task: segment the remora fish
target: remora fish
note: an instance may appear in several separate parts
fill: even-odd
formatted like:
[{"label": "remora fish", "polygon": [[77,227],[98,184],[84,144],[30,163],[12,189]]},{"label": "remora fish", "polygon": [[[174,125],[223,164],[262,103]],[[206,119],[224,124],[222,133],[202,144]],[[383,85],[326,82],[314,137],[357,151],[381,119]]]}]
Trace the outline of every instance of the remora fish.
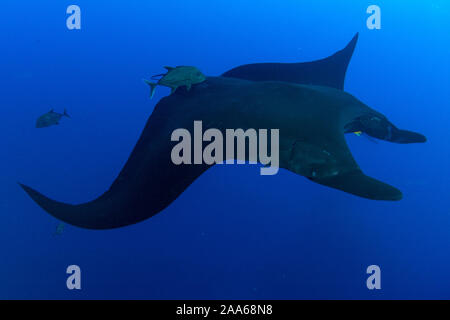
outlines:
[{"label": "remora fish", "polygon": [[150,96],[152,98],[158,85],[168,87],[172,89],[171,93],[174,93],[178,87],[186,86],[188,92],[193,85],[204,82],[206,78],[204,74],[200,70],[195,67],[189,66],[179,66],[175,68],[171,67],[165,67],[168,71],[166,74],[158,75],[163,77],[156,83],[154,83],[144,79],[144,82],[149,85],[151,89]]}]

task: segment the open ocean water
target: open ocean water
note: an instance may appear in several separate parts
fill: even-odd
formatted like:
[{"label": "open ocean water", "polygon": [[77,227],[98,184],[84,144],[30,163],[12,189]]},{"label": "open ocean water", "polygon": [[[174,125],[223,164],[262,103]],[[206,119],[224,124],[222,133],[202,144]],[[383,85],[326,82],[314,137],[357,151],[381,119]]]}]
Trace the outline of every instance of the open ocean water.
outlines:
[{"label": "open ocean water", "polygon": [[[0,143],[0,299],[450,299],[450,196],[447,185],[450,177],[450,110],[450,2],[445,0],[411,1],[251,0],[77,1],[2,1],[0,5],[0,104],[1,108]],[[164,72],[163,66],[195,65],[209,76],[217,76],[234,67],[255,62],[305,62],[327,57],[344,47],[358,31],[359,40],[347,72],[345,90],[384,115],[400,127],[425,134],[427,143],[402,145],[347,134],[347,141],[355,158],[365,173],[395,186],[404,193],[399,202],[371,201],[316,184],[285,169],[273,176],[261,176],[257,165],[217,165],[199,178],[166,209],[150,219],[131,226],[110,230],[89,230],[67,225],[55,236],[59,221],[37,206],[16,183],[24,183],[57,200],[75,204],[93,200],[107,190],[127,160],[157,102],[171,91],[159,86],[152,100],[142,79]],[[63,118],[58,126],[36,129],[36,119],[53,108],[58,113],[66,109],[72,119]],[[68,290],[66,268],[74,264],[81,268],[81,290]],[[81,10],[81,30],[69,30],[66,24],[68,5],[77,5]],[[381,272],[381,289],[369,290],[366,285],[369,265],[379,265]],[[381,8],[381,29],[369,29],[366,24],[370,4]]]}]

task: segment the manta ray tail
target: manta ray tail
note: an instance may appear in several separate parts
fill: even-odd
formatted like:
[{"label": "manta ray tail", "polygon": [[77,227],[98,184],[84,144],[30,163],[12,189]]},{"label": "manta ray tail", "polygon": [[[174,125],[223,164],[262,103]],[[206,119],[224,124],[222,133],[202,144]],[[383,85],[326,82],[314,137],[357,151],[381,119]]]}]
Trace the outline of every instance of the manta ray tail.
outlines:
[{"label": "manta ray tail", "polygon": [[346,72],[358,40],[358,32],[345,48],[329,57],[324,59],[310,62],[298,63],[265,63],[249,64],[237,67],[224,73],[222,77],[228,77],[254,81],[278,81],[295,83],[309,85],[326,86],[338,89],[343,90]]}]

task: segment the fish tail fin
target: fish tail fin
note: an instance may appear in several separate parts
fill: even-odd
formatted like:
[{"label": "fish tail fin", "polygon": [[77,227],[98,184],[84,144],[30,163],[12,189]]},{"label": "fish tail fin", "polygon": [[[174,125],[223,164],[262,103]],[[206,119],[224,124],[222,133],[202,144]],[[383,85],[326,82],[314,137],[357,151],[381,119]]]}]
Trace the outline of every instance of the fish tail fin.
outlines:
[{"label": "fish tail fin", "polygon": [[150,86],[151,91],[150,92],[150,98],[153,98],[156,88],[158,84],[156,83],[154,83],[144,79],[143,81]]},{"label": "fish tail fin", "polygon": [[64,116],[68,117],[66,118],[70,118],[72,117],[68,114],[66,109],[64,109],[63,117]]}]

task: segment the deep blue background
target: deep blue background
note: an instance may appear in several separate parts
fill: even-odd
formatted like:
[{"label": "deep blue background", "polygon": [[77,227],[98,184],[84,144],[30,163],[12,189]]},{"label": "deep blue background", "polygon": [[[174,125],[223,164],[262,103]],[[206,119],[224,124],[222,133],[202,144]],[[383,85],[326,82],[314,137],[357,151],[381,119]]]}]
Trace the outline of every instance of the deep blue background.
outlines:
[{"label": "deep blue background", "polygon": [[[450,298],[450,197],[447,189],[449,176],[450,26],[450,4],[445,0],[401,1],[298,1],[229,0],[99,1],[24,1],[2,0],[0,8],[0,104],[1,108],[0,143],[0,298],[134,298],[201,299],[394,298]],[[90,231],[68,226],[60,237],[52,236],[58,222],[33,203],[15,182],[23,182],[58,200],[75,203],[91,200],[105,191],[115,178],[128,157],[157,101],[170,92],[160,86],[153,101],[148,99],[148,89],[141,79],[162,72],[164,65],[196,65],[207,75],[216,75],[243,63],[276,61],[283,62],[307,61],[325,57],[343,48],[357,31],[362,34],[347,74],[346,89],[371,107],[384,113],[399,127],[424,133],[430,139],[426,144],[404,145],[371,142],[363,137],[349,136],[348,141],[355,157],[366,173],[400,188],[405,198],[397,203],[369,201],[315,184],[284,170],[275,176],[260,176],[256,166],[217,166],[202,176],[164,212],[140,224],[112,231]],[[61,125],[39,130],[34,128],[35,119],[52,108],[61,112],[66,108],[73,119],[63,119]],[[75,263],[82,268],[82,291],[67,291],[65,268]],[[80,5],[82,12],[82,31],[69,31],[66,27],[66,7],[71,4]],[[366,267],[372,264],[380,265],[382,273],[382,291],[369,291],[366,287]],[[368,30],[366,8],[373,3],[382,8],[382,30]]]}]

